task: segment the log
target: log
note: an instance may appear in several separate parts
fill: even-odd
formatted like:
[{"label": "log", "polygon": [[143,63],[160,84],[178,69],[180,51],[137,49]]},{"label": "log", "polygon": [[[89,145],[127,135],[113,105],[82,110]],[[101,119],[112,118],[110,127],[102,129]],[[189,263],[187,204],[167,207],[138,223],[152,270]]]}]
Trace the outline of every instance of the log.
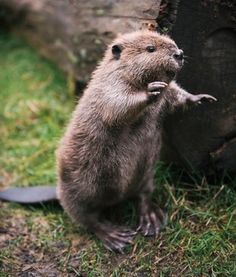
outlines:
[{"label": "log", "polygon": [[32,0],[0,0],[0,21],[4,22],[7,27],[23,38],[43,55],[52,60],[64,71],[70,74],[79,80],[87,81],[97,62],[102,56],[107,44],[119,33],[135,30],[141,27],[141,23],[147,22],[151,23],[155,21],[158,16],[160,4],[160,0],[149,0],[140,2],[136,2],[125,0],[118,1],[104,0],[89,1],[81,0],[42,0],[38,1]]},{"label": "log", "polygon": [[207,173],[228,170],[236,173],[236,78],[236,37],[235,33],[236,21],[236,1],[200,0],[148,0],[144,1],[110,0],[87,1],[83,0],[0,0],[0,24],[24,39],[43,55],[52,60],[63,70],[68,74],[78,80],[87,81],[97,62],[101,58],[106,46],[117,34],[138,29],[142,24],[151,26],[159,31],[169,33],[173,27],[173,36],[179,46],[183,48],[188,57],[188,61],[178,79],[185,89],[193,93],[208,93],[214,95],[219,101],[215,104],[207,104],[188,110],[179,110],[173,115],[167,117],[164,124],[164,144],[162,150],[162,160],[169,162],[174,162],[188,168],[200,169]]}]

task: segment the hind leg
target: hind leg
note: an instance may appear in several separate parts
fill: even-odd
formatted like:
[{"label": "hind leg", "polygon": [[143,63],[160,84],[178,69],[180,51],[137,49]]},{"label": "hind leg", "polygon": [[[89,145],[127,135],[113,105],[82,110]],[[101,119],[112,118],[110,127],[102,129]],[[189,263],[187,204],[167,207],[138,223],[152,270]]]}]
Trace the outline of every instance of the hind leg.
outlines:
[{"label": "hind leg", "polygon": [[128,245],[133,243],[133,238],[134,236],[137,232],[133,230],[126,227],[113,225],[108,222],[104,223],[99,223],[99,227],[98,225],[94,230],[95,235],[102,241],[104,245],[108,250],[123,253],[123,249]]},{"label": "hind leg", "polygon": [[159,207],[158,205],[151,200],[151,198],[153,190],[153,181],[151,178],[150,180],[147,184],[146,182],[146,187],[145,191],[141,192],[138,199],[139,221],[139,225],[137,229],[137,231],[142,233],[145,236],[154,236],[158,235],[161,228],[166,222],[166,217],[163,211]]},{"label": "hind leg", "polygon": [[140,218],[139,225],[137,229],[137,231],[142,233],[145,236],[155,236],[159,234],[161,227],[165,224],[165,220],[166,221],[164,212],[159,208],[157,204],[153,203],[150,198],[151,197],[145,196],[143,196],[139,203],[139,210]]},{"label": "hind leg", "polygon": [[134,236],[137,232],[126,227],[119,226],[113,225],[109,222],[103,221],[100,220],[100,215],[98,212],[84,211],[84,212],[80,217],[79,223],[80,223],[87,229],[91,232],[95,234],[103,243],[104,245],[108,250],[123,253],[123,250],[127,245],[132,244],[132,240]]}]

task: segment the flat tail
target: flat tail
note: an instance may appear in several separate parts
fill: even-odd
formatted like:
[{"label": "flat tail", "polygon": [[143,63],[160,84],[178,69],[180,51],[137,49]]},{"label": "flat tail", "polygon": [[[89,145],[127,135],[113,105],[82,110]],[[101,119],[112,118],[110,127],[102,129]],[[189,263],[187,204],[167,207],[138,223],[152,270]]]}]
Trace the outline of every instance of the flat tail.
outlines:
[{"label": "flat tail", "polygon": [[24,204],[31,204],[49,202],[58,200],[58,198],[56,192],[56,187],[50,186],[38,186],[34,187],[17,187],[11,188],[1,191],[0,192],[0,200],[11,202],[14,202]]}]

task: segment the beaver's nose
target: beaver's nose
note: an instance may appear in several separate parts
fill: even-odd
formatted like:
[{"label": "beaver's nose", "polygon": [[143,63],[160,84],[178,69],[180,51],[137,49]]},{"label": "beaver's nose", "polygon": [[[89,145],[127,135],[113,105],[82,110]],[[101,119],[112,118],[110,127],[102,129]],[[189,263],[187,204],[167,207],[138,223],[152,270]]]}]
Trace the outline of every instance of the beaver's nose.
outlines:
[{"label": "beaver's nose", "polygon": [[173,55],[176,60],[181,61],[183,60],[184,56],[183,50],[179,50]]}]

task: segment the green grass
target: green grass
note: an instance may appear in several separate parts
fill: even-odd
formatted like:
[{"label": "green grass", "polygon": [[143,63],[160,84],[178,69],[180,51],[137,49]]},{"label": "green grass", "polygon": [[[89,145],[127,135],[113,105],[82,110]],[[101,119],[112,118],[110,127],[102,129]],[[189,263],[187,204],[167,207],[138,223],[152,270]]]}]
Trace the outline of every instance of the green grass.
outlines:
[{"label": "green grass", "polygon": [[[0,276],[31,276],[30,273],[41,276],[167,276],[236,276],[236,180],[224,181],[212,184],[207,183],[205,179],[197,179],[190,183],[183,183],[180,179],[180,172],[176,172],[165,166],[160,165],[157,170],[156,179],[157,187],[154,197],[167,211],[169,218],[168,224],[157,239],[147,239],[140,236],[136,237],[134,245],[127,249],[126,253],[122,255],[107,252],[93,236],[72,224],[61,208],[54,204],[26,207],[11,203],[0,203]],[[0,99],[1,103],[0,114],[0,154],[0,187],[17,185],[26,186],[41,184],[56,184],[54,152],[65,125],[73,109],[75,100],[68,91],[64,76],[51,64],[40,57],[23,42],[9,35],[0,35]],[[136,219],[133,205],[128,204],[126,208],[121,210],[122,221],[134,223]]]},{"label": "green grass", "polygon": [[54,152],[56,144],[62,132],[63,127],[70,114],[74,101],[68,95],[64,78],[61,72],[55,69],[55,67],[40,58],[36,53],[26,46],[19,40],[3,35],[0,39],[0,47],[1,51],[0,60],[1,69],[0,74],[0,86],[1,90],[0,97],[1,107],[0,120],[4,123],[0,128],[1,135],[0,140],[1,150],[0,163],[0,167],[7,179],[7,183],[24,185],[44,183],[55,183],[54,164]]}]

